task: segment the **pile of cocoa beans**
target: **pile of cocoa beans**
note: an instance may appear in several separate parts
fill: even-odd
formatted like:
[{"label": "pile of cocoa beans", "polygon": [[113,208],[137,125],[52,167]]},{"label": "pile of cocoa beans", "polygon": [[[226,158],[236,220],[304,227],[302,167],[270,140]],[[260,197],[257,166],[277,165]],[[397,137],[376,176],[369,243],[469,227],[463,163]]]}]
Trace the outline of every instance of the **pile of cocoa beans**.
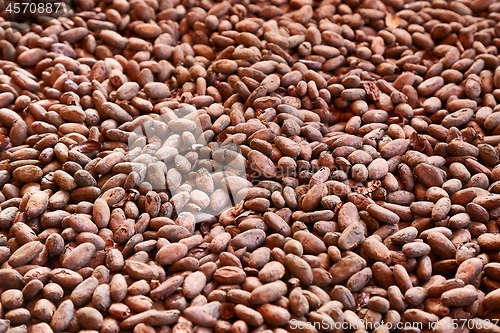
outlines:
[{"label": "pile of cocoa beans", "polygon": [[499,333],[500,325],[500,3],[495,0],[269,0],[79,0],[71,12],[52,21],[35,16],[27,29],[19,31],[7,21],[6,8],[0,8],[0,333],[97,332],[171,333],[396,332],[458,332]]}]

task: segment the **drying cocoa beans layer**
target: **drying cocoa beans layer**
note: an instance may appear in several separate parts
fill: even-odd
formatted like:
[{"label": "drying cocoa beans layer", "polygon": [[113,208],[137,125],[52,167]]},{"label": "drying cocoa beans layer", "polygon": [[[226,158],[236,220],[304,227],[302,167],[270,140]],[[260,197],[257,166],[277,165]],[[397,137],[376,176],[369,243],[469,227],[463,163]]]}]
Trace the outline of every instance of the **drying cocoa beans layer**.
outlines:
[{"label": "drying cocoa beans layer", "polygon": [[269,1],[153,0],[80,0],[72,12],[51,21],[37,15],[28,30],[14,30],[0,11],[0,127],[0,333],[97,332],[171,333],[395,332],[500,332],[500,150],[500,3],[494,0],[421,1],[405,0],[273,0]]}]

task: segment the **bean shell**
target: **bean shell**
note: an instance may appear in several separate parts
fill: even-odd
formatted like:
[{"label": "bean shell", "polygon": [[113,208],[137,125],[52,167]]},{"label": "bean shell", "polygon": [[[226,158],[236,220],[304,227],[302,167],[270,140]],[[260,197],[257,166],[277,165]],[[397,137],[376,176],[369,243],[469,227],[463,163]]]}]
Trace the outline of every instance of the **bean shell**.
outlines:
[{"label": "bean shell", "polygon": [[285,295],[287,291],[286,285],[282,281],[278,280],[270,283],[265,284],[254,289],[251,293],[250,301],[254,304],[258,305],[263,304],[269,303],[274,301]]}]

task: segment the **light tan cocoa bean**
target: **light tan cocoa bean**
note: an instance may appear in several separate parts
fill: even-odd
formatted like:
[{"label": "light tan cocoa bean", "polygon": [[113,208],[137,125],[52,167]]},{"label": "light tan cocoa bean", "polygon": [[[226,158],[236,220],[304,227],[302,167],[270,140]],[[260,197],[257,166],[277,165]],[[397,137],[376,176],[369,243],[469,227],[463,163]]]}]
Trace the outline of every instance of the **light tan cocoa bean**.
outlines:
[{"label": "light tan cocoa bean", "polygon": [[157,252],[156,257],[156,261],[161,265],[170,265],[174,263],[178,260],[182,258],[187,254],[188,250],[187,245],[180,243],[169,244],[164,246]]},{"label": "light tan cocoa bean", "polygon": [[305,260],[298,256],[293,254],[289,254],[285,256],[285,261],[284,263],[286,268],[305,285],[310,285],[313,279],[312,270],[309,264]]},{"label": "light tan cocoa bean", "polygon": [[72,319],[75,314],[75,309],[73,303],[69,300],[64,300],[58,307],[51,318],[50,323],[51,328],[55,331],[62,331],[66,329],[70,324]]}]

